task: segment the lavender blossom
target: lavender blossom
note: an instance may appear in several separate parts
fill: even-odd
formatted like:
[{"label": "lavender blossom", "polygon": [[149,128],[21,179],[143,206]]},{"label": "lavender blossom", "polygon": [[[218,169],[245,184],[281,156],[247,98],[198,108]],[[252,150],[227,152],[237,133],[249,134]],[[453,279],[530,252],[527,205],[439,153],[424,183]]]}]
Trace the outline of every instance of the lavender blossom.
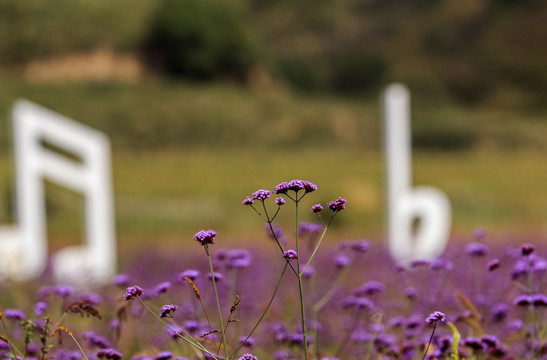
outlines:
[{"label": "lavender blossom", "polygon": [[323,209],[322,205],[318,204],[316,204],[311,207],[311,212],[314,213],[318,213],[322,211]]},{"label": "lavender blossom", "polygon": [[446,319],[446,315],[443,313],[439,311],[435,311],[429,315],[426,319],[426,323],[431,325],[439,321],[443,323]]},{"label": "lavender blossom", "polygon": [[252,257],[249,251],[244,249],[236,249],[228,252],[227,255],[227,260],[226,264],[229,268],[242,269],[246,268],[250,266]]},{"label": "lavender blossom", "polygon": [[339,197],[338,198],[333,201],[332,201],[327,204],[328,208],[335,212],[335,213],[343,210],[346,209],[346,199]]},{"label": "lavender blossom", "polygon": [[98,358],[102,358],[110,360],[121,360],[122,358],[122,354],[113,349],[109,348],[107,349],[102,349],[98,350],[96,354]]},{"label": "lavender blossom", "polygon": [[521,247],[521,252],[523,256],[527,256],[531,255],[534,251],[535,250],[535,246],[532,244],[522,244]]},{"label": "lavender blossom", "polygon": [[255,344],[255,340],[251,337],[243,336],[239,338],[239,343],[243,345],[245,347],[250,348],[254,346]]},{"label": "lavender blossom", "polygon": [[238,359],[241,360],[257,360],[259,359],[255,356],[249,353],[247,353],[243,355]]},{"label": "lavender blossom", "polygon": [[154,357],[154,360],[170,360],[172,357],[173,359],[173,354],[169,351],[163,351],[159,353]]},{"label": "lavender blossom", "polygon": [[297,194],[300,190],[304,190],[306,194],[307,193],[317,190],[317,186],[309,181],[299,180],[293,180],[289,182],[283,182],[277,185],[274,189],[274,193],[279,194],[285,194],[289,191],[293,191]]},{"label": "lavender blossom", "polygon": [[286,259],[290,260],[294,259],[298,259],[298,255],[296,251],[292,249],[290,249],[283,252],[283,257]]},{"label": "lavender blossom", "polygon": [[166,281],[158,284],[154,289],[154,293],[157,295],[165,293],[171,288],[171,283],[170,281]]},{"label": "lavender blossom", "polygon": [[335,264],[337,268],[343,268],[349,265],[350,261],[349,257],[343,254],[338,254],[334,259]]},{"label": "lavender blossom", "polygon": [[136,297],[138,297],[142,295],[143,293],[143,289],[140,287],[135,285],[127,288],[125,293],[124,295],[124,299],[126,300],[130,300]]},{"label": "lavender blossom", "polygon": [[122,287],[127,287],[129,283],[129,277],[127,274],[119,273],[121,274],[117,274],[113,277],[112,282],[114,285]]},{"label": "lavender blossom", "polygon": [[44,312],[47,308],[47,303],[42,301],[38,301],[34,306],[34,314],[37,316],[42,316]]},{"label": "lavender blossom", "polygon": [[185,282],[184,277],[187,277],[193,281],[196,281],[200,274],[198,270],[190,269],[189,269],[182,272],[178,275],[178,281],[181,282]]},{"label": "lavender blossom", "polygon": [[178,306],[176,305],[171,304],[171,305],[163,305],[159,313],[159,317],[162,318],[166,317],[170,317],[172,318],[174,313],[178,308]]},{"label": "lavender blossom", "polygon": [[477,242],[469,243],[466,247],[466,251],[470,256],[479,257],[485,256],[488,252],[488,250],[489,250],[487,246],[481,243]]},{"label": "lavender blossom", "polygon": [[55,285],[53,289],[55,294],[59,297],[61,298],[65,298],[73,294],[74,293],[74,289],[73,287],[68,285],[64,285],[60,284],[61,285]]},{"label": "lavender blossom", "polygon": [[271,192],[267,190],[259,189],[261,190],[258,190],[252,194],[252,199],[255,200],[263,201],[271,196]]},{"label": "lavender blossom", "polygon": [[278,197],[277,199],[276,197],[275,203],[276,205],[281,206],[285,204],[286,202],[286,200],[282,197]]},{"label": "lavender blossom", "polygon": [[492,259],[487,265],[488,272],[489,271],[493,271],[497,269],[501,266],[500,261],[497,259]]},{"label": "lavender blossom", "polygon": [[255,202],[254,201],[251,197],[247,196],[242,202],[243,205],[251,205]]},{"label": "lavender blossom", "polygon": [[94,347],[102,349],[107,349],[111,347],[111,345],[109,341],[108,340],[92,331],[88,331],[88,332],[83,333],[83,337],[86,341],[87,343],[90,347]]},{"label": "lavender blossom", "polygon": [[7,309],[3,310],[3,316],[7,319],[15,320],[18,321],[22,321],[26,319],[26,315],[25,314],[22,310],[16,309]]},{"label": "lavender blossom", "polygon": [[514,305],[517,306],[525,307],[530,305],[531,303],[532,305],[532,298],[530,295],[522,294],[524,295],[519,295],[514,301]]},{"label": "lavender blossom", "polygon": [[[214,278],[215,282],[219,282],[223,280],[224,280],[224,275],[222,273],[216,272],[214,274]],[[209,274],[208,272],[207,277],[210,280],[212,280],[213,277],[210,272]]]},{"label": "lavender blossom", "polygon": [[202,245],[213,244],[215,243],[215,237],[217,234],[217,232],[213,230],[209,229],[210,230],[201,230],[197,232],[194,236],[194,240],[198,242]]},{"label": "lavender blossom", "polygon": [[543,307],[547,306],[547,296],[543,294],[535,294],[531,295],[531,301],[534,307]]}]

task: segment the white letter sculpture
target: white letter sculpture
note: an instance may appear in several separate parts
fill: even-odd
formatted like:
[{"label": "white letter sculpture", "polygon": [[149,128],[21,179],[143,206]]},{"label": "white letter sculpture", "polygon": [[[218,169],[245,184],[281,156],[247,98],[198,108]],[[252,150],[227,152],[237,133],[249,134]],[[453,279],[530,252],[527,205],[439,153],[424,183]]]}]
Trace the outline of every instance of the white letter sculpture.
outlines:
[{"label": "white letter sculpture", "polygon": [[[401,264],[406,265],[415,260],[431,260],[442,254],[448,240],[451,224],[451,212],[449,200],[444,194],[435,188],[422,186],[411,188],[411,156],[409,106],[409,92],[402,84],[391,84],[385,91],[383,98],[383,106],[386,172],[386,200],[387,232],[390,254]],[[414,220],[419,220],[416,229],[414,229]]]},{"label": "white letter sculpture", "polygon": [[[18,225],[0,227],[0,279],[7,277],[17,280],[25,280],[41,275],[46,268],[48,252],[45,217],[44,178],[84,195],[85,233],[85,245],[63,249],[52,257],[52,271],[57,281],[75,283],[93,282],[99,283],[108,281],[115,272],[116,260],[116,249],[114,232],[110,158],[110,145],[106,136],[97,131],[28,101],[18,100],[14,106],[12,112],[12,128],[13,132],[15,188],[15,217]],[[81,162],[74,161],[63,155],[44,147],[43,142],[80,157]]]}]

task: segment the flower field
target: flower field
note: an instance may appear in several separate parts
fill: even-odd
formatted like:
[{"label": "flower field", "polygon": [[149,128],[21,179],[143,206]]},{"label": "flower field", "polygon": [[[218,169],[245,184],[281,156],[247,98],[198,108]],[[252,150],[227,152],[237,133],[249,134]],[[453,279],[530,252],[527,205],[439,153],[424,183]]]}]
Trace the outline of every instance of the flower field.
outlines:
[{"label": "flower field", "polygon": [[[322,242],[329,227],[352,208],[341,196],[327,203],[299,209],[302,198],[312,199],[318,186],[308,181],[295,180],[279,184],[273,191],[261,189],[244,198],[241,205],[249,208],[249,221],[264,222],[266,231],[260,246],[233,248],[214,230],[201,230],[186,242],[196,250],[181,255],[165,249],[144,251],[106,285],[93,291],[68,285],[29,284],[25,295],[15,292],[3,297],[7,304],[1,304],[0,357],[7,359],[227,359],[424,359],[539,359],[547,357],[547,297],[545,293],[546,248],[538,245],[501,242],[480,228],[461,242],[452,244],[441,258],[430,261],[415,261],[405,268],[393,263],[384,246],[365,239],[341,240],[336,244]],[[275,218],[282,212],[294,213],[294,228],[280,228]],[[318,217],[316,222],[299,221],[304,212]]]}]

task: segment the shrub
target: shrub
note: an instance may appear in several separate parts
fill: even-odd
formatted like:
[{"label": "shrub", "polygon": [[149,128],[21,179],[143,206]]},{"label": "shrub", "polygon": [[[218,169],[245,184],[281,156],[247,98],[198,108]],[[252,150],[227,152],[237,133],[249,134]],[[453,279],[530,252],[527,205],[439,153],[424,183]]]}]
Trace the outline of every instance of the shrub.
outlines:
[{"label": "shrub", "polygon": [[152,65],[171,75],[194,79],[207,80],[221,76],[234,77],[240,79],[244,78],[251,67],[258,59],[258,46],[250,27],[243,16],[243,12],[228,2],[213,0],[165,0],[160,3],[151,22],[148,35],[144,41],[143,48],[145,56]]}]

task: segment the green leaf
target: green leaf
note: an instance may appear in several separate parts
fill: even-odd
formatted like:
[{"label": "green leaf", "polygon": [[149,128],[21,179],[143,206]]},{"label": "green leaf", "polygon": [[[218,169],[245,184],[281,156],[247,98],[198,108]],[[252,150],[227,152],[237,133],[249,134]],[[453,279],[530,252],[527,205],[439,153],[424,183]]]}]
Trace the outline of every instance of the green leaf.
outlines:
[{"label": "green leaf", "polygon": [[459,360],[459,358],[458,347],[461,336],[459,332],[452,322],[446,322],[449,327],[452,333],[452,343],[450,357],[451,360]]}]

